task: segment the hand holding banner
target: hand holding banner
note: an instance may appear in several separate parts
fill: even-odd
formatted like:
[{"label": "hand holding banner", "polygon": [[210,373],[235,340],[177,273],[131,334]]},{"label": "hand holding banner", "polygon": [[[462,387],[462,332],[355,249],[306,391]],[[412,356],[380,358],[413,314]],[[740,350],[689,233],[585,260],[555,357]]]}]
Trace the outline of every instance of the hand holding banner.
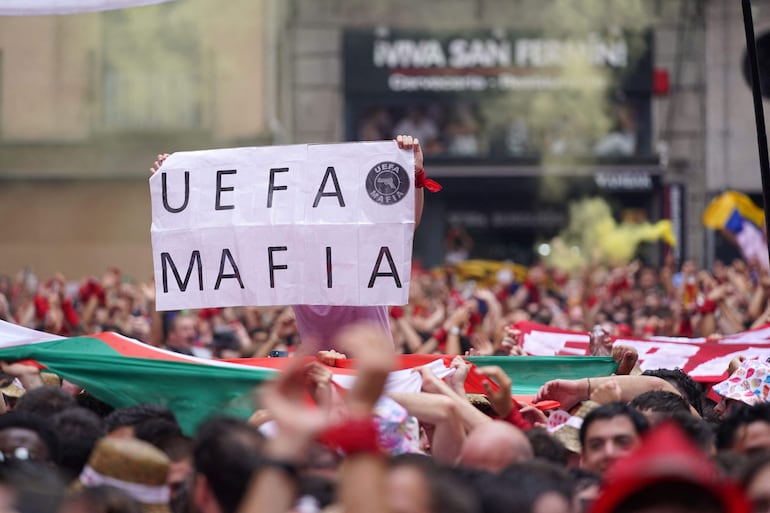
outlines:
[{"label": "hand holding banner", "polygon": [[399,149],[394,141],[380,142],[240,148],[174,153],[150,179],[152,203],[152,242],[158,310],[221,306],[305,304],[346,305],[374,305],[405,304],[408,299],[414,219],[414,153]]}]

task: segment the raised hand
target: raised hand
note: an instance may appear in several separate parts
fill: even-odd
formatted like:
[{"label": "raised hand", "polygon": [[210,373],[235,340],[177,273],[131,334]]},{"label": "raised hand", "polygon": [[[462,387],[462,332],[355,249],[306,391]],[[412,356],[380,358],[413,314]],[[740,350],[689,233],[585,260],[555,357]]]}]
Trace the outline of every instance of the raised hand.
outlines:
[{"label": "raised hand", "polygon": [[162,154],[158,154],[155,161],[150,169],[150,174],[152,174],[156,172],[162,165],[164,161],[168,158],[170,154],[166,153]]},{"label": "raised hand", "polygon": [[444,324],[444,329],[449,329],[453,327],[460,327],[468,322],[471,314],[470,307],[465,304],[460,306],[452,313]]},{"label": "raised hand", "polygon": [[5,374],[19,379],[26,390],[30,390],[36,388],[44,386],[40,372],[40,368],[33,364],[19,362],[11,363],[0,361],[0,369]]},{"label": "raised hand", "polygon": [[630,374],[637,362],[639,357],[638,352],[632,347],[620,345],[616,345],[612,347],[612,356],[614,361],[618,363],[618,368],[615,374],[622,375],[626,375]]},{"label": "raised hand", "polygon": [[479,333],[474,333],[471,337],[471,343],[473,347],[476,351],[475,356],[491,356],[494,352],[494,347],[491,341],[485,336]]},{"label": "raised hand", "polygon": [[327,367],[316,361],[313,361],[305,365],[304,370],[306,386],[310,394],[319,406],[329,406],[331,399],[331,385],[333,374]]},{"label": "raised hand", "polygon": [[548,418],[544,412],[538,408],[532,405],[525,405],[520,408],[519,412],[524,419],[528,421],[534,426],[538,426],[543,427],[547,426]]},{"label": "raised hand", "polygon": [[388,374],[395,368],[395,352],[391,341],[377,326],[367,323],[358,323],[345,328],[336,336],[336,346],[344,350],[349,355],[356,360],[357,377],[351,389],[346,398],[347,405],[351,416],[368,416],[382,393]]},{"label": "raised hand", "polygon": [[503,340],[501,342],[501,349],[510,356],[523,356],[527,353],[523,350],[522,343],[522,333],[519,329],[511,327],[506,327]]},{"label": "raised hand", "polygon": [[536,396],[534,402],[538,402],[546,400],[554,400],[559,402],[562,409],[567,410],[581,401],[588,398],[588,382],[586,379],[574,380],[564,380],[558,379],[547,382],[541,387]]},{"label": "raised hand", "polygon": [[737,355],[730,361],[727,370],[727,374],[730,375],[735,372],[746,359],[745,355]]},{"label": "raised hand", "polygon": [[[423,366],[416,369],[416,371],[420,373],[422,380],[422,391],[428,393],[432,393],[446,395],[450,397],[453,397],[457,395],[453,389],[445,382],[436,376],[432,370],[427,366]],[[465,396],[464,389],[462,395]]]},{"label": "raised hand", "polygon": [[413,149],[414,153],[415,167],[416,171],[423,169],[424,165],[424,159],[422,150],[418,139],[408,135],[399,135],[395,138],[399,148],[406,150]]},{"label": "raised hand", "polygon": [[507,417],[510,413],[513,406],[513,399],[511,395],[511,391],[512,381],[499,366],[476,367],[475,372],[481,375],[491,378],[499,385],[496,391],[489,381],[484,381],[482,385],[485,390],[485,394],[496,412],[501,417]]},{"label": "raised hand", "polygon": [[324,364],[332,367],[336,365],[336,361],[342,359],[347,359],[347,356],[345,354],[338,352],[334,350],[319,350],[316,355],[320,362]]},{"label": "raised hand", "polygon": [[155,288],[154,283],[141,283],[139,287],[140,287],[141,293],[144,300],[148,305],[154,305],[156,298],[156,292]]},{"label": "raised hand", "polygon": [[595,326],[591,333],[589,335],[589,347],[590,355],[595,356],[609,356],[611,353],[612,343],[612,339],[608,332],[599,326]]},{"label": "raised hand", "polygon": [[0,319],[5,320],[10,320],[11,316],[10,310],[10,306],[5,294],[0,292]]},{"label": "raised hand", "polygon": [[446,381],[455,392],[459,394],[465,394],[464,384],[468,374],[472,366],[466,362],[461,356],[455,356],[449,367],[455,369],[455,373],[447,377]]},{"label": "raised hand", "polygon": [[278,315],[273,324],[272,334],[279,339],[283,339],[296,332],[296,326],[294,313],[292,309],[286,306]]},{"label": "raised hand", "polygon": [[4,373],[12,376],[21,378],[22,376],[29,375],[40,375],[40,368],[34,364],[18,362],[10,363],[4,361],[0,361],[0,369]]}]

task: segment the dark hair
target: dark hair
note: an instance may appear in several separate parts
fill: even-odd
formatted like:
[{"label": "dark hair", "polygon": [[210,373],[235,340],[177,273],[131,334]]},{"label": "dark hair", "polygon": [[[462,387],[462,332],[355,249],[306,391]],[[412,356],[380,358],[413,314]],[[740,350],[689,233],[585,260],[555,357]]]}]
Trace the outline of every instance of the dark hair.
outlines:
[{"label": "dark hair", "polygon": [[449,469],[442,466],[429,457],[417,454],[405,454],[390,458],[389,465],[391,469],[401,467],[412,467],[420,471],[424,478],[430,500],[430,512],[435,513],[477,513],[480,509],[476,495],[468,483],[460,478]]},{"label": "dark hair", "polygon": [[612,402],[600,406],[591,411],[585,418],[580,429],[579,435],[580,439],[581,447],[585,447],[585,440],[588,429],[593,422],[600,420],[607,420],[619,416],[625,416],[631,421],[637,434],[642,434],[649,428],[649,424],[647,420],[639,411],[627,404],[622,402]]},{"label": "dark hair", "polygon": [[742,406],[732,408],[726,417],[719,426],[717,430],[716,444],[718,449],[730,449],[734,446],[736,434],[741,427],[759,421],[770,424],[770,403],[762,403],[751,406],[747,406],[742,403],[738,403]]},{"label": "dark hair", "polygon": [[98,399],[86,391],[84,391],[76,396],[76,401],[78,405],[87,409],[93,412],[102,418],[106,417],[116,409],[114,407]]},{"label": "dark hair", "polygon": [[260,333],[269,334],[270,332],[271,331],[266,328],[261,326],[257,326],[248,330],[248,334],[250,338],[254,336],[255,334]]},{"label": "dark hair", "polygon": [[572,481],[566,469],[542,460],[535,460],[529,462],[513,464],[498,474],[486,473],[478,474],[473,486],[479,497],[483,513],[497,513],[503,511],[511,511],[519,513],[530,513],[540,497],[547,493],[552,492],[559,494],[571,505],[573,494],[573,488]]},{"label": "dark hair", "polygon": [[51,420],[52,425],[61,442],[59,466],[67,478],[71,480],[77,478],[85,465],[97,440],[106,435],[106,429],[103,419],[91,411],[81,407],[76,407],[65,410],[55,415]]},{"label": "dark hair", "polygon": [[0,431],[7,429],[16,428],[27,429],[36,433],[41,440],[45,445],[48,451],[50,461],[58,464],[60,456],[60,443],[56,433],[43,418],[36,415],[25,412],[19,412],[13,411],[0,416]]},{"label": "dark hair", "polygon": [[552,321],[553,315],[549,309],[545,308],[539,308],[532,316],[532,321],[541,324],[546,325],[550,325],[551,321]]},{"label": "dark hair", "polygon": [[539,427],[535,427],[526,431],[525,433],[532,447],[535,457],[566,467],[568,460],[569,452],[563,444],[557,439],[549,434],[545,428]]},{"label": "dark hair", "polygon": [[157,446],[165,439],[173,437],[183,436],[181,428],[177,421],[161,417],[159,418],[149,418],[140,422],[135,425],[135,437]]},{"label": "dark hair", "polygon": [[714,448],[715,440],[715,434],[712,425],[703,419],[695,416],[688,412],[683,412],[679,411],[667,416],[667,419],[677,424],[681,429],[682,433],[686,435],[689,440],[706,454],[710,454]]},{"label": "dark hair", "polygon": [[48,386],[41,387],[29,390],[18,400],[14,408],[14,411],[31,413],[47,418],[67,409],[77,407],[77,403],[74,397],[60,387]]},{"label": "dark hair", "polygon": [[224,513],[235,513],[244,495],[253,473],[259,466],[264,438],[256,429],[242,420],[226,417],[219,417],[208,420],[200,427],[194,442],[193,456],[195,470],[205,476],[216,500]]},{"label": "dark hair", "polygon": [[236,337],[234,330],[228,326],[219,326],[214,328],[211,345],[215,348],[222,349],[240,350],[240,345]]},{"label": "dark hair", "polygon": [[163,418],[176,423],[176,418],[172,411],[166,407],[159,404],[147,403],[116,409],[105,418],[108,433],[113,431],[119,428],[128,426],[135,427],[144,421],[155,418]]},{"label": "dark hair", "polygon": [[641,412],[645,410],[650,410],[655,413],[669,414],[676,412],[683,412],[689,414],[690,410],[689,404],[685,398],[673,392],[660,390],[651,390],[643,393],[635,397],[629,404]]},{"label": "dark hair", "polygon": [[135,437],[151,444],[163,451],[168,456],[170,460],[176,462],[192,456],[192,440],[188,437],[184,435],[180,426],[176,421],[172,421],[166,418],[153,418],[142,421],[135,426]]},{"label": "dark hair", "polygon": [[642,375],[658,377],[665,380],[677,389],[693,408],[697,411],[699,415],[703,416],[703,405],[704,395],[700,385],[684,372],[680,369],[671,370],[667,369],[658,369],[644,371]]}]

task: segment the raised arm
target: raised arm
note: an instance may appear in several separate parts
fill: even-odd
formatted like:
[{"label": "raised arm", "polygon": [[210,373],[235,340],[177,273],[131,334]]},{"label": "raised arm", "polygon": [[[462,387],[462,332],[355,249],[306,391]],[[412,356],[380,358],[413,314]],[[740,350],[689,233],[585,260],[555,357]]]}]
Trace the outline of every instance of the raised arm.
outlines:
[{"label": "raised arm", "polygon": [[[395,138],[399,148],[406,150],[413,149],[414,153],[415,168],[414,173],[415,178],[420,171],[424,172],[424,162],[423,153],[418,139],[408,135],[399,135]],[[424,187],[415,187],[415,228],[419,226],[424,206]]]},{"label": "raised arm", "polygon": [[156,160],[153,164],[150,169],[150,174],[154,173],[160,168],[164,161],[168,158],[170,154],[166,153],[162,154],[158,154],[156,158]]},{"label": "raised arm", "polygon": [[569,380],[558,379],[547,382],[541,387],[536,396],[535,402],[546,400],[555,400],[560,402],[562,409],[568,409],[579,402],[590,398],[592,391],[610,382],[614,381],[620,389],[621,400],[625,402],[631,401],[636,396],[651,390],[660,390],[672,392],[681,396],[678,390],[666,381],[658,377],[642,375],[616,375]]},{"label": "raised arm", "polygon": [[431,441],[431,456],[437,461],[449,465],[454,465],[459,457],[465,437],[464,425],[454,399],[440,394],[422,393],[392,393],[388,395],[404,407],[407,411],[421,422],[430,424],[434,426],[433,437]]},{"label": "raised arm", "polygon": [[[357,378],[349,392],[346,399],[350,419],[371,419],[374,406],[381,395],[389,373],[394,369],[395,361],[391,341],[374,326],[355,325],[345,328],[338,336],[337,345],[357,359]],[[389,513],[385,484],[386,468],[385,461],[382,455],[376,452],[365,451],[348,453],[339,473],[338,495],[343,511],[351,512]]]}]

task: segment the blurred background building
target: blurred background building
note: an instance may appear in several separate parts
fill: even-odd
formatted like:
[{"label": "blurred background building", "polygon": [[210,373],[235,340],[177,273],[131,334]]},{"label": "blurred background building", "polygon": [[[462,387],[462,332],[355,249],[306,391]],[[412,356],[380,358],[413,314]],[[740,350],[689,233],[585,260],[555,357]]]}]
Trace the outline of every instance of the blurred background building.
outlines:
[{"label": "blurred background building", "polygon": [[[586,196],[604,196],[619,221],[671,220],[680,243],[673,256],[705,262],[732,256],[730,247],[702,226],[700,216],[709,198],[726,189],[738,189],[762,200],[750,86],[746,80],[744,35],[739,1],[723,0],[427,0],[421,2],[346,0],[177,0],[155,6],[70,16],[0,17],[0,271],[10,273],[29,265],[42,275],[60,270],[76,278],[115,265],[141,280],[151,276],[148,170],[157,153],[234,146],[383,139],[402,132],[418,135],[426,149],[429,175],[444,184],[444,192],[430,197],[414,252],[428,266],[442,263],[448,253],[531,263],[539,248],[566,224],[568,202]],[[761,57],[770,60],[770,0],[753,0]],[[646,258],[656,263],[668,249],[654,244],[643,251]]]}]

